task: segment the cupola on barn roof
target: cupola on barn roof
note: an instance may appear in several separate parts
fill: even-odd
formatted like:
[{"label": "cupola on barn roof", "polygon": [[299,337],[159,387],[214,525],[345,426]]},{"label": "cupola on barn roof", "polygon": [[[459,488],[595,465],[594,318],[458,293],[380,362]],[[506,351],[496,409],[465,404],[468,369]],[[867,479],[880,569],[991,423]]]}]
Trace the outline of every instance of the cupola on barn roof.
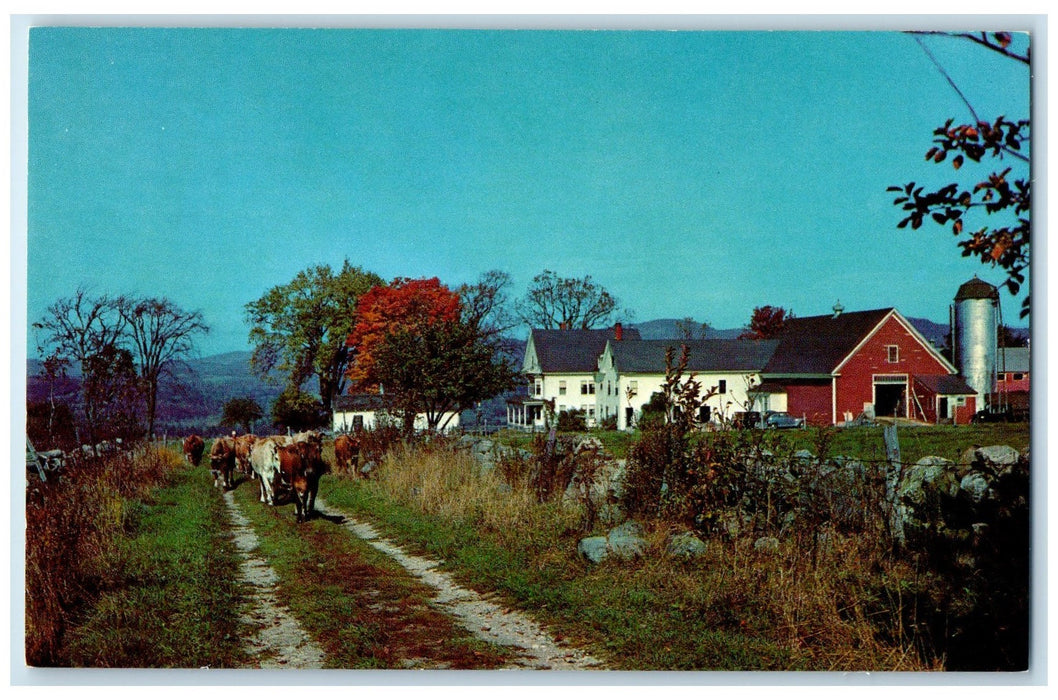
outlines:
[{"label": "cupola on barn roof", "polygon": [[975,274],[973,278],[960,286],[955,297],[956,302],[968,299],[998,299],[999,295],[996,287],[980,279]]}]

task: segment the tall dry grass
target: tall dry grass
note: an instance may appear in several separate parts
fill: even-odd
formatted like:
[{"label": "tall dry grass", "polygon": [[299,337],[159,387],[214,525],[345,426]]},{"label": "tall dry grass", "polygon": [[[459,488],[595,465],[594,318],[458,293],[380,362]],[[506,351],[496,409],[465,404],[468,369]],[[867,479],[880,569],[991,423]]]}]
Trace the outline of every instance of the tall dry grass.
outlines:
[{"label": "tall dry grass", "polygon": [[370,485],[390,498],[408,504],[425,514],[446,520],[472,523],[489,532],[510,533],[571,527],[577,522],[578,514],[551,504],[541,504],[531,483],[528,469],[518,473],[498,468],[483,469],[468,453],[439,446],[400,445],[386,454],[381,463],[378,476]]},{"label": "tall dry grass", "polygon": [[[720,668],[724,652],[696,648],[705,632],[727,635],[717,646],[757,639],[780,650],[781,663],[770,654],[731,653],[727,661],[748,668],[796,668],[851,671],[911,671],[940,669],[938,662],[915,652],[913,639],[901,629],[902,600],[882,594],[884,580],[903,581],[916,573],[889,559],[874,537],[826,530],[819,537],[783,536],[777,551],[764,553],[754,548],[755,536],[707,538],[705,553],[695,561],[680,561],[665,555],[667,540],[678,528],[664,520],[644,520],[649,544],[646,556],[633,562],[611,562],[590,568],[577,558],[576,549],[584,519],[583,504],[555,497],[542,503],[529,477],[530,467],[482,469],[468,453],[404,445],[386,455],[372,481],[360,486],[438,522],[473,526],[483,544],[518,554],[535,581],[527,583],[525,573],[496,572],[484,578],[527,600],[521,602],[555,601],[549,608],[569,635],[609,647],[619,666],[631,668]],[[619,632],[614,618],[640,621]]]},{"label": "tall dry grass", "polygon": [[179,456],[165,449],[145,448],[106,458],[70,460],[61,475],[43,483],[31,475],[26,495],[26,660],[28,665],[42,667],[62,665],[61,650],[64,632],[85,605],[101,590],[119,568],[113,543],[126,527],[131,499],[143,498],[181,463]]}]

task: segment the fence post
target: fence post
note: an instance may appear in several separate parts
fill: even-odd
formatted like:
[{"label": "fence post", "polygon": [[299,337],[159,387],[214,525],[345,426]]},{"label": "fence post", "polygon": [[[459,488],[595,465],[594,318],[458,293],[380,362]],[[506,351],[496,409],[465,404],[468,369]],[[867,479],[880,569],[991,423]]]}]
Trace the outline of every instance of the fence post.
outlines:
[{"label": "fence post", "polygon": [[898,493],[899,485],[902,479],[902,464],[896,422],[894,418],[894,423],[883,428],[883,437],[885,445],[887,462],[886,481],[886,496],[889,519],[889,526],[891,535],[898,544],[903,545],[905,540],[905,535],[903,527],[902,509],[898,501],[899,497]]}]

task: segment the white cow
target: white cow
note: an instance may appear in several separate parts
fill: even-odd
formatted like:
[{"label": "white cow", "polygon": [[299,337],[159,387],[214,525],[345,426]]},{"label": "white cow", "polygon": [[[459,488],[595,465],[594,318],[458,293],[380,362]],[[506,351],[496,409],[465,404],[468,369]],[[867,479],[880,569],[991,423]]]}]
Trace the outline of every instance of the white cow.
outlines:
[{"label": "white cow", "polygon": [[250,466],[260,482],[260,502],[274,506],[275,483],[279,476],[279,463],[278,446],[285,443],[289,438],[281,436],[272,436],[259,439],[252,446],[250,452]]}]

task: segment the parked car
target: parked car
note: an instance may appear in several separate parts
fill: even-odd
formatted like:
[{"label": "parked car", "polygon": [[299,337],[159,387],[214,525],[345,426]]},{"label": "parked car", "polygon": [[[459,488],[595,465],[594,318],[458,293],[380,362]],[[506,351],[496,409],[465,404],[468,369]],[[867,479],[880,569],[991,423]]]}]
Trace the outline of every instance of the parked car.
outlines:
[{"label": "parked car", "polygon": [[763,424],[765,428],[772,429],[791,429],[804,427],[804,419],[795,417],[783,411],[768,411],[765,415]]},{"label": "parked car", "polygon": [[970,421],[974,424],[1004,422],[1013,422],[1015,418],[1012,411],[997,411],[981,410],[974,414]]}]

